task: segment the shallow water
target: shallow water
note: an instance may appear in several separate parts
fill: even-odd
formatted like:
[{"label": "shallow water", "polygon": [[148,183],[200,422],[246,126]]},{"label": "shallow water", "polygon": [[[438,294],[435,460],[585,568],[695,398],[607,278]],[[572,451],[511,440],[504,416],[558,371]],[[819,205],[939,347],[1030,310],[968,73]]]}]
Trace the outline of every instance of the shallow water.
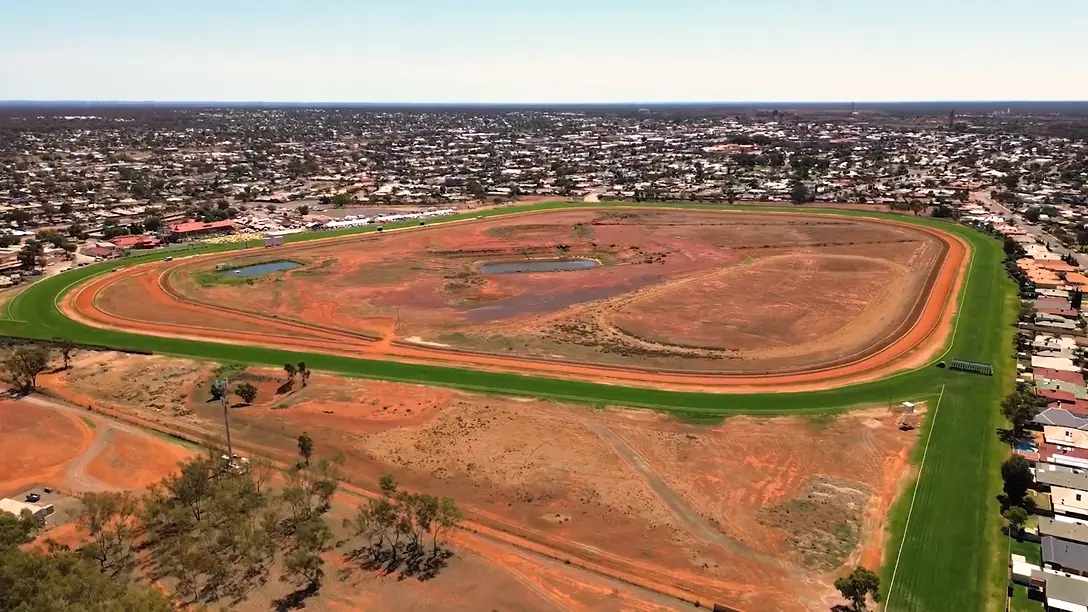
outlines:
[{"label": "shallow water", "polygon": [[290,261],[277,261],[251,265],[226,271],[226,273],[234,276],[247,277],[253,277],[283,271],[301,268],[302,264]]},{"label": "shallow water", "polygon": [[480,269],[481,274],[505,274],[510,273],[563,271],[588,269],[600,265],[597,261],[586,259],[573,259],[569,260],[543,260],[484,264]]}]

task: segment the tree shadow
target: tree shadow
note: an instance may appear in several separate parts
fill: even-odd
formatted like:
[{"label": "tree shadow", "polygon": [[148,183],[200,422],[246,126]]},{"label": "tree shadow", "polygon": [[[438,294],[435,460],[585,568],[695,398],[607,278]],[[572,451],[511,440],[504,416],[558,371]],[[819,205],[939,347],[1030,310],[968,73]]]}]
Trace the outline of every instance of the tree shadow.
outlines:
[{"label": "tree shadow", "polygon": [[306,607],[306,600],[317,594],[320,588],[320,583],[315,581],[308,584],[304,587],[296,590],[274,601],[273,606],[277,612],[285,612],[289,610],[301,609]]},{"label": "tree shadow", "polygon": [[448,564],[449,559],[455,555],[451,550],[440,548],[429,553],[418,549],[410,549],[394,556],[393,551],[387,549],[370,546],[364,546],[345,553],[344,557],[346,561],[353,563],[362,570],[369,572],[379,572],[388,576],[396,575],[397,582],[410,578],[416,578],[421,583],[435,578]]},{"label": "tree shadow", "polygon": [[1017,438],[1013,429],[1005,428],[997,428],[997,436],[1002,443],[1011,447],[1015,445]]}]

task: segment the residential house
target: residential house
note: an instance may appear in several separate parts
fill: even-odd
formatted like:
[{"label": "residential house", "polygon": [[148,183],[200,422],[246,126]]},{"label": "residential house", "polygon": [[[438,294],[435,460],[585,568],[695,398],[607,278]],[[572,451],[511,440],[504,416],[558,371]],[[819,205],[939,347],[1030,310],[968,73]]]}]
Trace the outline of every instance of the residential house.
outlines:
[{"label": "residential house", "polygon": [[1050,569],[1072,575],[1088,577],[1088,545],[1068,540],[1062,540],[1052,536],[1043,536],[1041,540],[1044,569]]}]

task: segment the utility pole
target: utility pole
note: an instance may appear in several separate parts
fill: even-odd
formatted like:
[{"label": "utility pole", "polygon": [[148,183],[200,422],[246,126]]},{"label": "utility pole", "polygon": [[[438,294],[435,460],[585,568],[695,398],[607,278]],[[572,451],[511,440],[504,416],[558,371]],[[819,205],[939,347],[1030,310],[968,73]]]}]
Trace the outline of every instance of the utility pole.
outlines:
[{"label": "utility pole", "polygon": [[234,459],[233,454],[229,423],[229,378],[221,379],[222,385],[222,393],[221,397],[226,435],[226,439],[228,447],[228,465],[232,464]]}]

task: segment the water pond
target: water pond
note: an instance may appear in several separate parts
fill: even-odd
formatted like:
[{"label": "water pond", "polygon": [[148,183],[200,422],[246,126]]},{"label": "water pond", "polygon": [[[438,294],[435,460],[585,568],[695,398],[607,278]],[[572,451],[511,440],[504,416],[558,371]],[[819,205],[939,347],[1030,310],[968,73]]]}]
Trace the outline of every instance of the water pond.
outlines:
[{"label": "water pond", "polygon": [[570,259],[568,260],[533,260],[517,262],[497,263],[484,264],[480,269],[481,274],[501,274],[531,272],[544,272],[578,270],[593,268],[599,265],[597,261],[589,259]]},{"label": "water pond", "polygon": [[225,274],[241,277],[252,277],[264,275],[277,272],[301,268],[302,264],[291,261],[276,261],[250,265],[225,271]]}]

